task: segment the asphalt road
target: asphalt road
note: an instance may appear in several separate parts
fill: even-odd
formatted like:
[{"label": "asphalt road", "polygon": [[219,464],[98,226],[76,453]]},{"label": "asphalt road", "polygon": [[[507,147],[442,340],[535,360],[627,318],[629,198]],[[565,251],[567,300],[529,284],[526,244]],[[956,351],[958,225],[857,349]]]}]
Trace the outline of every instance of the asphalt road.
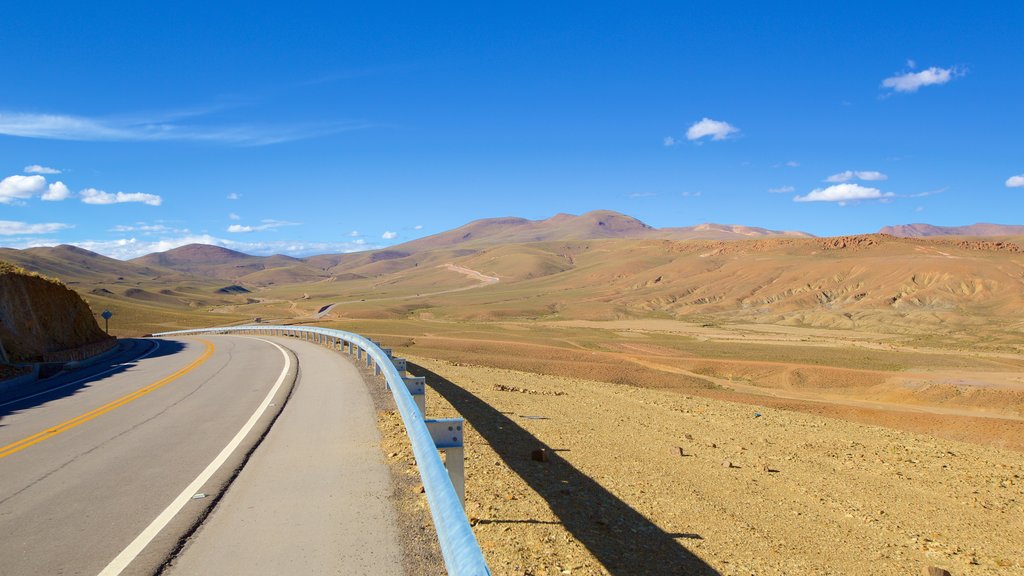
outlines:
[{"label": "asphalt road", "polygon": [[[300,360],[299,379],[283,412],[221,500],[170,566],[169,576],[318,574],[373,575],[402,574],[401,546],[391,498],[393,487],[381,450],[373,403],[360,372],[347,356],[309,342],[283,338],[267,338],[292,349]],[[369,384],[383,386],[377,379]]]},{"label": "asphalt road", "polygon": [[[159,568],[206,513],[282,408],[295,378],[295,361],[291,354],[264,340],[220,335],[212,338],[153,339],[144,341],[114,357],[114,362],[125,362],[125,355],[145,356],[133,362],[90,367],[83,382],[81,373],[46,382],[53,391],[17,400],[0,401],[0,574],[97,574],[101,573],[148,574]],[[209,495],[193,499],[193,492]]]}]

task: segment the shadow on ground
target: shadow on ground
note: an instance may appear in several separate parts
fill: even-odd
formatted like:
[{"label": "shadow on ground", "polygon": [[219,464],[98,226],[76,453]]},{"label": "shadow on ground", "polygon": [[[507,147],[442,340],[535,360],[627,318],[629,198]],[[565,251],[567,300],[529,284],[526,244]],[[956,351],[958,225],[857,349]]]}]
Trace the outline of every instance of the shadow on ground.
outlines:
[{"label": "shadow on ground", "polygon": [[[426,377],[428,385],[448,401],[483,437],[510,469],[517,474],[548,503],[551,509],[568,531],[593,554],[612,575],[716,575],[720,574],[682,545],[676,539],[700,540],[700,534],[669,534],[565,460],[551,447],[547,446],[510,418],[467,391],[437,374],[410,362],[409,367],[413,373]],[[550,454],[550,461],[542,464],[531,460],[531,450],[544,447]]]},{"label": "shadow on ground", "polygon": [[117,352],[95,364],[75,370],[60,373],[52,377],[19,387],[0,395],[0,423],[8,415],[35,407],[57,399],[73,395],[89,387],[123,372],[135,366],[140,356],[144,355],[148,358],[152,358],[174,354],[184,349],[184,342],[154,338],[152,339],[130,339],[120,341]]}]

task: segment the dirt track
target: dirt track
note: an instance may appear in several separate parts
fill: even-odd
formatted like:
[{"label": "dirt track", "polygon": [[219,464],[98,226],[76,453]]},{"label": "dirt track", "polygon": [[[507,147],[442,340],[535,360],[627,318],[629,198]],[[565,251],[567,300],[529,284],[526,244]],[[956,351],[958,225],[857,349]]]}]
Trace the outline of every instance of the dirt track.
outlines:
[{"label": "dirt track", "polygon": [[[414,358],[429,381],[428,414],[433,417],[454,415],[453,405],[467,420],[467,511],[495,574],[917,574],[926,565],[944,566],[955,574],[1024,574],[1024,460],[1019,453],[817,416],[636,387]],[[406,449],[385,445],[393,460],[412,459]],[[531,461],[531,450],[547,447],[550,462]]]}]

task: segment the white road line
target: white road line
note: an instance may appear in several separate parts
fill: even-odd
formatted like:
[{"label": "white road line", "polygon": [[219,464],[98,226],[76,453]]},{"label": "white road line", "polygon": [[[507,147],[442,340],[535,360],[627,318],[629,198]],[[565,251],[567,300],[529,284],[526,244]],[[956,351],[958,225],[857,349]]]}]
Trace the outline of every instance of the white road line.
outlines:
[{"label": "white road line", "polygon": [[39,392],[0,404],[0,408],[20,402],[77,384],[84,382],[114,371],[120,368],[125,364],[143,359],[155,352],[160,347],[159,340],[151,340],[155,345],[147,352],[139,356],[125,362],[117,364],[109,369],[96,373],[78,380]]},{"label": "white road line", "polygon": [[198,491],[217,471],[231,455],[265,412],[284,381],[291,366],[290,358],[284,349],[276,343],[260,338],[255,338],[273,345],[279,349],[285,359],[285,366],[271,390],[247,422],[217,456],[135,539],[99,573],[99,576],[117,576],[128,566],[172,519],[192,498]]}]

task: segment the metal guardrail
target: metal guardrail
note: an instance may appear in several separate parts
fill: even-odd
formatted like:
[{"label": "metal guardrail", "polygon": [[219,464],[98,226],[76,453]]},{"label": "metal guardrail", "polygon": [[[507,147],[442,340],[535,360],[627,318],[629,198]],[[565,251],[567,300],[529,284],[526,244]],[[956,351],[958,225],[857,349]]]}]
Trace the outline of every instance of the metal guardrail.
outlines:
[{"label": "metal guardrail", "polygon": [[[406,360],[391,357],[391,351],[358,334],[332,329],[298,326],[244,325],[239,326],[185,330],[157,333],[152,336],[219,333],[261,334],[295,337],[312,341],[354,356],[374,368],[374,373],[383,376],[393,396],[407,432],[419,470],[447,571],[451,575],[474,576],[491,574],[464,511],[464,471],[463,422],[462,418],[429,420],[425,418],[424,378],[404,376]],[[439,450],[445,452],[445,462],[441,460]]]}]

